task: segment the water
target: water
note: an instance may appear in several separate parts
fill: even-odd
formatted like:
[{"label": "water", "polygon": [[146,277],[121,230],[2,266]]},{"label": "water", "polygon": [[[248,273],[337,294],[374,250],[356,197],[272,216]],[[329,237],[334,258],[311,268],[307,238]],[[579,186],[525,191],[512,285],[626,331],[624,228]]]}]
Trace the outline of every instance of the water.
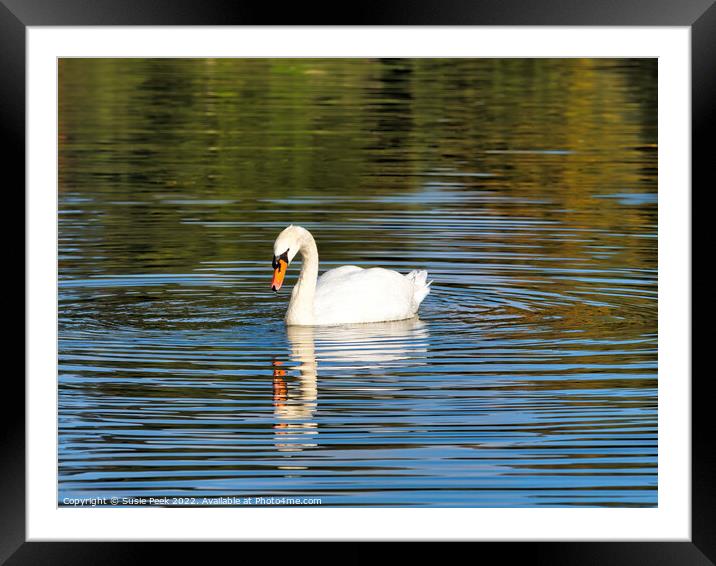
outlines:
[{"label": "water", "polygon": [[[653,506],[657,504],[657,226],[656,61],[641,60],[61,60],[59,64],[59,504],[67,497],[212,497],[319,499],[322,505],[482,507]],[[289,223],[305,225],[316,236],[323,270],[345,264],[428,270],[434,283],[416,321],[334,328],[285,328],[282,319],[299,267],[292,265],[280,295],[270,292],[272,240]]]}]

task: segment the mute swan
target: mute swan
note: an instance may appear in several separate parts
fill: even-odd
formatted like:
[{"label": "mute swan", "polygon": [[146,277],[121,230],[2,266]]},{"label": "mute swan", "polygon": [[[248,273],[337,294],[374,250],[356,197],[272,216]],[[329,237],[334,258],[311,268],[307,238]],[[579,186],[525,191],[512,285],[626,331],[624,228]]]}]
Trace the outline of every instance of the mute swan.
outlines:
[{"label": "mute swan", "polygon": [[299,252],[302,257],[302,268],[297,282],[293,289],[285,320],[287,325],[308,326],[320,326],[400,320],[411,318],[416,315],[420,304],[428,294],[430,285],[427,281],[427,271],[413,271],[406,275],[382,268],[363,269],[355,266],[343,266],[327,271],[318,278],[318,255],[316,243],[310,232],[303,227],[290,225],[281,232],[274,243],[272,290],[277,291],[281,288],[288,266]]}]

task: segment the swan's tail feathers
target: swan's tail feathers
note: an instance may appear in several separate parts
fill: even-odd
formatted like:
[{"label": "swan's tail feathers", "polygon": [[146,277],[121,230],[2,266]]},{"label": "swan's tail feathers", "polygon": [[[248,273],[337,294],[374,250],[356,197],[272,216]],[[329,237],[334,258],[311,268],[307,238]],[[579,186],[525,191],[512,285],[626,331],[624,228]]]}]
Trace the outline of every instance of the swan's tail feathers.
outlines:
[{"label": "swan's tail feathers", "polygon": [[414,300],[417,307],[423,301],[430,291],[430,285],[433,281],[427,282],[428,271],[424,270],[413,270],[406,277],[414,283]]}]

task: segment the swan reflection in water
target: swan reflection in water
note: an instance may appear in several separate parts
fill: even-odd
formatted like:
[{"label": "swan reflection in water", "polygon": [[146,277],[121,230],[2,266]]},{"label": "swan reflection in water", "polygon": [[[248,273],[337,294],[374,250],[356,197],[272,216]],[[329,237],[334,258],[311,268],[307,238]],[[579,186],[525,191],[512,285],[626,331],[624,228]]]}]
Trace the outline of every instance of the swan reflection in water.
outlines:
[{"label": "swan reflection in water", "polygon": [[391,367],[408,361],[413,365],[426,357],[428,333],[426,324],[416,318],[406,320],[380,323],[349,325],[331,327],[287,326],[286,330],[290,348],[290,361],[297,365],[298,382],[290,378],[288,366],[278,360],[273,360],[273,397],[276,439],[276,448],[283,452],[295,452],[318,446],[318,425],[315,419],[318,402],[319,361],[324,366],[323,377],[329,377],[331,371],[360,370],[375,373],[384,373]]}]

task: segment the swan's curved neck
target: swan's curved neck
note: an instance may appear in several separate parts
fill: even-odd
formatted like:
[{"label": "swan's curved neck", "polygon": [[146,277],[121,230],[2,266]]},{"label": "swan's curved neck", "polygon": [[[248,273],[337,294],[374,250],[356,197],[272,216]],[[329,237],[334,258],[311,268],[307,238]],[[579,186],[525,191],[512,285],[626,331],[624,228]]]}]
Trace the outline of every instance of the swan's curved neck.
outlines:
[{"label": "swan's curved neck", "polygon": [[310,232],[306,231],[299,243],[299,249],[302,259],[302,268],[297,282],[293,290],[286,316],[286,323],[290,325],[312,325],[314,321],[314,299],[318,275],[318,253],[315,241]]}]

